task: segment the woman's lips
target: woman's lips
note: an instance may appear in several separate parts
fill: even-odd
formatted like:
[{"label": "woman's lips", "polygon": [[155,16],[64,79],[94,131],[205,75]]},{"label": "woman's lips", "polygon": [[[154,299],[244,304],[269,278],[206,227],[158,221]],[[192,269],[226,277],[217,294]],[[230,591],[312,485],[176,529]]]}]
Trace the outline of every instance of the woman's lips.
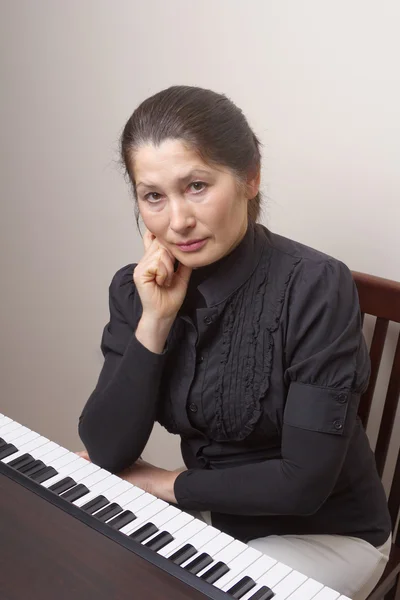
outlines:
[{"label": "woman's lips", "polygon": [[195,241],[194,243],[188,244],[177,244],[177,245],[182,251],[187,252],[192,252],[201,249],[206,243],[208,239],[209,238],[204,238],[206,239]]}]

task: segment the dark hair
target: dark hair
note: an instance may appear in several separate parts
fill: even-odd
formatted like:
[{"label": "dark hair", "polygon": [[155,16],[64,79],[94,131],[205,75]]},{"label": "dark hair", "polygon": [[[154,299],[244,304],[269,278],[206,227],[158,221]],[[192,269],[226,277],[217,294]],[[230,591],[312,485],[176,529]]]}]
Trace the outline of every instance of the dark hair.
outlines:
[{"label": "dark hair", "polygon": [[[249,125],[242,111],[228,98],[211,90],[192,86],[173,86],[159,92],[143,101],[135,110],[125,125],[120,141],[120,148],[123,165],[132,185],[136,203],[135,210],[137,222],[139,218],[136,189],[133,170],[133,161],[134,153],[142,144],[151,143],[156,146],[168,138],[181,140],[197,152],[204,162],[228,167],[242,184],[250,177],[255,176],[260,169],[261,157],[260,150],[261,144]],[[248,219],[256,223],[261,211],[261,192],[248,202]]]}]

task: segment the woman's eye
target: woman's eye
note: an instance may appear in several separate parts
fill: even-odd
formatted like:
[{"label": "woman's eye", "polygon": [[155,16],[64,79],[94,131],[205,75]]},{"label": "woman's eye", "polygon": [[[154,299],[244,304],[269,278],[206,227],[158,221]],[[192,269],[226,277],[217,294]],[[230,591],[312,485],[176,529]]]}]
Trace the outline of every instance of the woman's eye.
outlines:
[{"label": "woman's eye", "polygon": [[151,203],[158,203],[160,199],[160,194],[153,192],[154,193],[149,193],[145,195],[145,199]]},{"label": "woman's eye", "polygon": [[200,192],[204,190],[207,184],[203,183],[205,182],[198,181],[196,182],[191,183],[191,185],[193,188],[195,192]]}]

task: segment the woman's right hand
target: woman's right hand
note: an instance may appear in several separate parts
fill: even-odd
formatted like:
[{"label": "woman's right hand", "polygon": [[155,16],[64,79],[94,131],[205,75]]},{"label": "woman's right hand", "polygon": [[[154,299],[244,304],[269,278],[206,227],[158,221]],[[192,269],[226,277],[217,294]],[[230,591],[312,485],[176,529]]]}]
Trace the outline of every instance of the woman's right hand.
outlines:
[{"label": "woman's right hand", "polygon": [[143,306],[143,316],[156,320],[171,320],[175,318],[185,298],[192,269],[180,263],[176,272],[174,272],[174,266],[175,258],[165,247],[160,244],[155,235],[146,230],[143,238],[145,250],[145,254],[135,268],[133,278]]}]

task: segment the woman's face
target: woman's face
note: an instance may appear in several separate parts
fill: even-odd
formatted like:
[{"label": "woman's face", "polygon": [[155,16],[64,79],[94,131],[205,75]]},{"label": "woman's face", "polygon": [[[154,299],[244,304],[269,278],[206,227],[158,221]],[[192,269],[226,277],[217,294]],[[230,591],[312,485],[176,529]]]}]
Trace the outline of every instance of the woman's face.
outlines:
[{"label": "woman's face", "polygon": [[[231,252],[244,236],[247,229],[247,197],[231,171],[224,167],[211,167],[202,161],[194,150],[189,149],[180,140],[166,140],[157,147],[151,144],[141,146],[134,154],[134,172],[139,210],[146,228],[183,264],[195,268],[211,264]],[[258,190],[258,180],[248,187],[249,197],[254,197]],[[195,241],[199,243],[189,244]]]}]

